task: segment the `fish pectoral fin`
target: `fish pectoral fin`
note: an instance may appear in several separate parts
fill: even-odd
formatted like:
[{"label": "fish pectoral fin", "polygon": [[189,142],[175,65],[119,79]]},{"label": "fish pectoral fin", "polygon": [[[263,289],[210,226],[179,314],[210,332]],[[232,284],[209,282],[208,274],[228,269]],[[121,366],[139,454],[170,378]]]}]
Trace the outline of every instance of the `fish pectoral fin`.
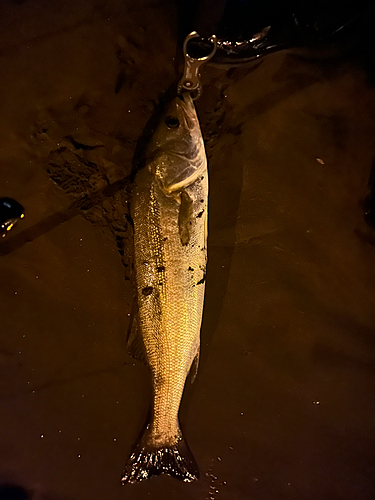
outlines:
[{"label": "fish pectoral fin", "polygon": [[200,352],[200,348],[198,346],[197,352],[193,361],[190,369],[191,383],[193,383],[194,382],[198,371],[199,361]]},{"label": "fish pectoral fin", "polygon": [[137,314],[132,312],[131,319],[131,325],[130,323],[129,331],[126,348],[129,355],[137,359],[147,366],[148,364],[147,360],[144,346],[142,338],[140,334],[140,330],[138,325],[138,321]]},{"label": "fish pectoral fin", "polygon": [[190,239],[191,228],[193,211],[192,207],[194,202],[186,191],[182,191],[180,195],[180,200],[181,200],[178,219],[179,231],[180,238],[182,245],[186,245],[189,243]]}]

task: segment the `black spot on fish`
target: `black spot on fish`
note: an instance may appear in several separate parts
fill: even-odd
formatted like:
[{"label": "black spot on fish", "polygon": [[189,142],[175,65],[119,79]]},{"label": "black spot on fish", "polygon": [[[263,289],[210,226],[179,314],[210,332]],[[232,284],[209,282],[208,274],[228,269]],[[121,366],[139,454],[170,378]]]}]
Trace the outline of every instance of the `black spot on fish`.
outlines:
[{"label": "black spot on fish", "polygon": [[158,272],[164,272],[165,271],[165,267],[163,266],[158,266],[157,269]]},{"label": "black spot on fish", "polygon": [[145,297],[146,296],[150,295],[153,291],[153,287],[152,286],[148,286],[142,289],[142,293]]},{"label": "black spot on fish", "polygon": [[199,201],[202,203],[205,201],[202,199]]},{"label": "black spot on fish", "polygon": [[194,270],[190,265],[188,269],[190,271],[194,271]]},{"label": "black spot on fish", "polygon": [[201,218],[204,212],[204,210],[202,210],[202,211],[198,213],[196,217],[199,218]]},{"label": "black spot on fish", "polygon": [[206,274],[204,273],[202,278],[201,280],[197,282],[197,285],[203,284],[204,283],[206,278]]},{"label": "black spot on fish", "polygon": [[205,179],[204,178],[204,176],[201,176],[201,180]]},{"label": "black spot on fish", "polygon": [[169,238],[165,237],[164,236],[163,241],[165,241]]},{"label": "black spot on fish", "polygon": [[161,286],[164,284],[161,282],[159,282],[158,285]]}]

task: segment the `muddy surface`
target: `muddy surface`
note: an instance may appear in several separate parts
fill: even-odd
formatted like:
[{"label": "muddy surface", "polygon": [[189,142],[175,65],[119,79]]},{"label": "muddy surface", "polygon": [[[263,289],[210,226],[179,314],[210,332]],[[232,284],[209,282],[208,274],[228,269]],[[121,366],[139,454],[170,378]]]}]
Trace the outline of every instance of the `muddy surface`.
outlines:
[{"label": "muddy surface", "polygon": [[369,500],[375,497],[374,389],[375,341],[375,232],[364,223],[363,202],[375,153],[375,91],[362,58],[360,62],[348,51],[283,51],[240,68],[206,67],[203,72],[204,92],[197,105],[207,149],[210,176],[209,257],[200,367],[195,384],[186,387],[181,410],[182,428],[199,465],[202,479],[186,485],[164,475],[137,485],[120,486],[121,471],[146,418],[150,395],[147,369],[126,354],[125,343],[132,300],[130,249],[133,240],[128,220],[129,180],[135,150],[159,99],[178,78],[181,63],[176,5],[172,2],[2,0],[0,7],[0,81],[2,92],[0,120],[0,196],[15,197],[25,208],[26,216],[0,245],[1,314],[0,357],[0,499],[12,498],[10,485],[20,488],[33,500],[151,499],[294,500]]}]

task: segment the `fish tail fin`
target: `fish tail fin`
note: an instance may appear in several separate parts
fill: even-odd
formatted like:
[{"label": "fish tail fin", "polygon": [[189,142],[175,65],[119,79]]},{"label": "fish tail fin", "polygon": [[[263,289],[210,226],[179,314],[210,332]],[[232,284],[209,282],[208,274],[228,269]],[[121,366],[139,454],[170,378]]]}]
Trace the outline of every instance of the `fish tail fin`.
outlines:
[{"label": "fish tail fin", "polygon": [[154,475],[167,474],[185,482],[190,482],[199,478],[199,471],[195,460],[180,430],[175,444],[157,446],[149,444],[148,435],[147,430],[142,439],[131,455],[126,465],[122,475],[122,484],[132,483],[136,483],[149,478]]}]

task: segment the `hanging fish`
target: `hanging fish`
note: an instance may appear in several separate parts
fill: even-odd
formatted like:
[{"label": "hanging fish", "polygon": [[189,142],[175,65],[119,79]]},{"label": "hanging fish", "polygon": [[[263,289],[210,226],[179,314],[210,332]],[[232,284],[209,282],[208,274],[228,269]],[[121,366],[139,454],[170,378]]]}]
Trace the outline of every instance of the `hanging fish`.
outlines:
[{"label": "hanging fish", "polygon": [[165,473],[187,482],[198,478],[198,468],[180,429],[178,414],[186,379],[191,370],[194,379],[198,367],[201,325],[204,299],[207,251],[207,215],[208,181],[207,162],[204,145],[194,103],[189,93],[183,93],[170,103],[149,144],[146,165],[136,174],[131,213],[134,224],[134,264],[138,311],[134,318],[128,342],[129,352],[141,359],[149,366],[152,380],[153,400],[150,422],[143,436],[126,464],[122,479],[123,484],[137,482],[158,474]]}]

